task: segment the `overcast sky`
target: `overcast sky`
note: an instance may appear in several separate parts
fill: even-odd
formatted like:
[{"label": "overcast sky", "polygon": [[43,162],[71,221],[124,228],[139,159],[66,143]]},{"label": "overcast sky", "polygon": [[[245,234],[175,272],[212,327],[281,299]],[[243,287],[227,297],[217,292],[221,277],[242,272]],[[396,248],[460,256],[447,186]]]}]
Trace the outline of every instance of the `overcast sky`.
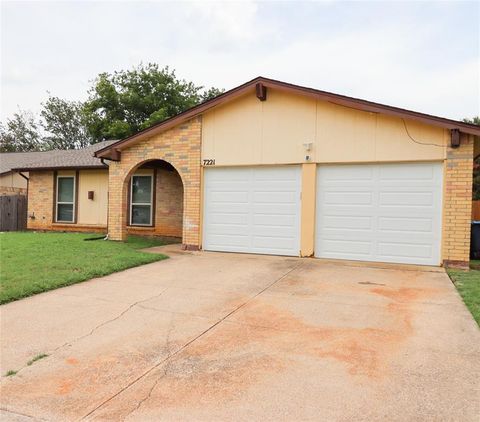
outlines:
[{"label": "overcast sky", "polygon": [[456,119],[480,114],[480,32],[480,2],[272,2],[121,2],[63,1],[51,2],[1,1],[1,119],[8,117],[19,107],[37,112],[48,91],[53,95],[73,100],[84,100],[91,80],[99,73],[129,68],[142,62],[153,62],[176,69],[177,75],[198,84],[229,89],[259,75],[329,91]]}]

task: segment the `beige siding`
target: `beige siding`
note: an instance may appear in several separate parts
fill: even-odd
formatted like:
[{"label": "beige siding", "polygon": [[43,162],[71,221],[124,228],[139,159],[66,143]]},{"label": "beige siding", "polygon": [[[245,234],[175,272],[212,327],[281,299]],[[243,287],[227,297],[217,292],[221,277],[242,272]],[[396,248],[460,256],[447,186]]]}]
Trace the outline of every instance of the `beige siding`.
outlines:
[{"label": "beige siding", "polygon": [[[311,155],[311,162],[325,163],[444,160],[446,152],[445,146],[448,140],[448,131],[412,121],[405,121],[410,137],[407,133],[402,119],[352,109],[302,96],[269,89],[266,101],[262,102],[257,99],[254,94],[248,94],[232,102],[214,109],[204,114],[202,154],[202,159],[215,159],[217,165],[243,165],[300,163],[305,162],[305,154]],[[314,145],[308,154],[302,144],[310,142]],[[423,143],[432,145],[421,145],[415,141]]]},{"label": "beige siding", "polygon": [[[0,187],[19,188],[26,189],[27,187],[27,181],[21,176],[17,173],[13,172],[9,172],[0,176]],[[27,177],[28,177],[28,173],[24,173]]]},{"label": "beige siding", "polygon": [[[79,170],[78,191],[78,213],[77,224],[84,225],[107,225],[108,195],[108,170]],[[94,191],[94,200],[88,199],[88,191]]]}]

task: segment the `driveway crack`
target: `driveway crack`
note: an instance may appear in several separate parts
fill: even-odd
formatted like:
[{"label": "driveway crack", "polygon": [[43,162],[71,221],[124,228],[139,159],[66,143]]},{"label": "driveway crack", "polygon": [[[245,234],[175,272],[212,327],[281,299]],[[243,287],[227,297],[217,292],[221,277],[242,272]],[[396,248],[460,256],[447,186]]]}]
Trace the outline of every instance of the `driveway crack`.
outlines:
[{"label": "driveway crack", "polygon": [[[70,347],[77,342],[83,339],[92,335],[99,329],[106,325],[111,323],[119,319],[136,306],[153,299],[160,297],[170,287],[167,287],[157,294],[147,298],[139,300],[130,305],[119,314],[115,317],[101,323],[91,329],[91,331],[59,346],[48,352],[48,356],[52,356],[61,349],[68,346]],[[25,365],[16,371],[18,373],[30,365]],[[152,308],[143,308],[146,309],[154,309]]]},{"label": "driveway crack", "polygon": [[153,299],[160,297],[165,291],[169,289],[169,286],[159,293],[150,297],[137,301],[130,305],[128,307],[115,317],[99,324],[93,328],[90,332],[79,337],[70,342],[68,342],[54,349],[54,352],[61,348],[67,346],[71,346],[75,343],[83,339],[92,335],[96,331],[104,326],[113,322],[119,319],[123,316],[133,308],[138,305]]},{"label": "driveway crack", "polygon": [[[250,302],[280,281],[284,279],[294,271],[301,267],[305,263],[301,260],[297,265],[290,269],[265,287],[232,310],[206,329],[172,353],[137,377],[124,387],[98,405],[78,420],[84,420],[90,416],[95,412],[115,398],[133,386],[163,364],[168,363],[170,359],[180,353],[213,329]],[[167,369],[165,369],[164,374],[156,380],[145,396],[140,400],[138,402],[135,408],[123,417],[125,418],[138,410],[151,396],[155,388],[160,380],[165,377],[167,373]]]}]

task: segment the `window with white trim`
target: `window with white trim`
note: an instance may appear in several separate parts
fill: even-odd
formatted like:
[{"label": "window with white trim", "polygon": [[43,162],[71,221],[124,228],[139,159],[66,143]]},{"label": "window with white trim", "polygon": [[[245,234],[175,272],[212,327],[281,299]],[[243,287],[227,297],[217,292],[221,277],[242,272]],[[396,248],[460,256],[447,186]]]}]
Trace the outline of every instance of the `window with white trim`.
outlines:
[{"label": "window with white trim", "polygon": [[130,205],[130,225],[148,226],[152,226],[152,218],[153,186],[153,175],[133,175],[131,180]]},{"label": "window with white trim", "polygon": [[56,198],[56,222],[64,222],[73,223],[75,220],[75,188],[76,182],[74,176],[57,176],[56,187],[57,187]]}]

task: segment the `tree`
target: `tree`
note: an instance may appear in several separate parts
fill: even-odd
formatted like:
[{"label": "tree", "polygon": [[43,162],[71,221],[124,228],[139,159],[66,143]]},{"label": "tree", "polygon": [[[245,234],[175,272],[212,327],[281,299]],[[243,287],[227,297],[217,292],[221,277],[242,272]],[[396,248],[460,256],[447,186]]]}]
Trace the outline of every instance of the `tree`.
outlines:
[{"label": "tree", "polygon": [[83,111],[84,106],[81,102],[69,101],[52,96],[50,96],[45,103],[42,104],[42,109],[40,114],[42,118],[41,125],[46,133],[43,139],[46,149],[76,149],[85,147],[91,144],[92,139],[89,134],[87,126],[87,122]]},{"label": "tree", "polygon": [[472,118],[465,118],[464,117],[463,122],[472,124],[479,125],[480,127],[480,116],[475,116]]},{"label": "tree", "polygon": [[106,139],[120,139],[128,136],[179,113],[222,92],[214,87],[204,91],[202,86],[197,86],[192,82],[178,79],[173,71],[166,67],[161,69],[155,64],[141,65],[131,70],[114,72],[113,74],[103,73],[98,76],[89,92],[89,98],[84,106],[84,112],[90,136],[97,142]]},{"label": "tree", "polygon": [[21,152],[36,151],[44,149],[44,146],[38,129],[38,125],[33,114],[25,111],[19,110],[11,119],[7,119],[6,125],[0,123],[0,152]]},{"label": "tree", "polygon": [[[472,200],[480,200],[480,157],[474,157],[473,169],[473,185]],[[464,118],[463,121],[467,123],[475,124],[480,126],[480,116],[475,116],[472,118]]]}]

